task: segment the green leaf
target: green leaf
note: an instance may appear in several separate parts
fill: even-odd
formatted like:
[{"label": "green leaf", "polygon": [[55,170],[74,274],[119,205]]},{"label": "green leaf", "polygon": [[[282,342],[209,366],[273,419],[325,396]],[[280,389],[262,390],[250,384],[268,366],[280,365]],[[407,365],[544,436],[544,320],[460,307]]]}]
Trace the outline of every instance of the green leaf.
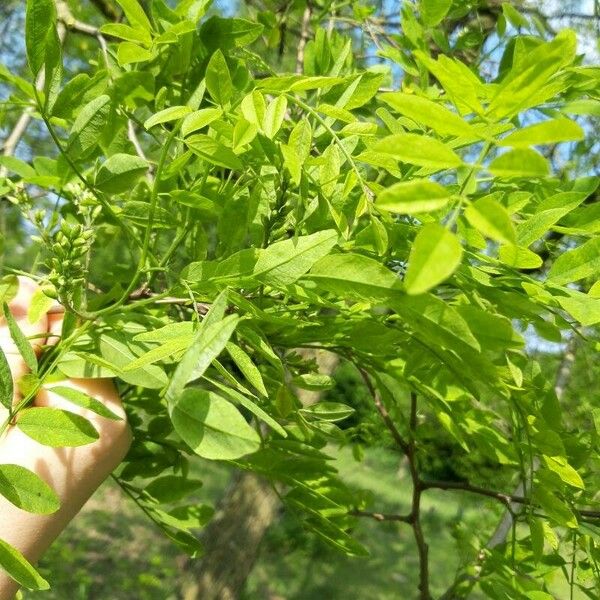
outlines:
[{"label": "green leaf", "polygon": [[506,209],[496,200],[492,196],[487,196],[477,200],[467,207],[465,211],[465,216],[471,225],[480,231],[485,236],[500,242],[510,244],[514,243],[516,236],[514,226]]},{"label": "green leaf", "polygon": [[54,447],[75,447],[89,444],[99,439],[99,434],[91,423],[83,417],[74,413],[56,408],[42,407],[35,407],[22,410],[18,415],[16,426],[24,433],[36,441],[43,445]]},{"label": "green leaf", "polygon": [[193,336],[196,328],[194,323],[191,321],[183,321],[170,323],[155,330],[147,331],[140,333],[134,337],[134,341],[162,343],[168,340],[185,336]]},{"label": "green leaf", "polygon": [[479,114],[484,113],[479,97],[484,95],[483,84],[468,66],[457,60],[441,55],[435,60],[418,50],[414,54],[418,59],[435,77],[440,83],[453,103],[462,115],[472,112]]},{"label": "green leaf", "polygon": [[313,282],[319,287],[345,297],[352,297],[381,299],[388,298],[393,290],[399,290],[401,286],[398,276],[378,261],[359,254],[333,254],[318,261],[311,270],[308,276],[309,280]]},{"label": "green leaf", "polygon": [[428,26],[433,27],[439,24],[447,14],[452,4],[452,0],[420,0],[420,6],[422,21]]},{"label": "green leaf", "polygon": [[109,114],[111,100],[108,95],[102,95],[94,99],[84,106],[77,116],[71,130],[65,151],[73,158],[83,158],[99,141],[101,132],[105,125]]},{"label": "green leaf", "polygon": [[230,400],[239,404],[245,408],[251,413],[266,423],[270,427],[280,435],[285,438],[288,436],[287,432],[279,423],[257,404],[233,388],[228,387],[217,380],[213,379],[207,377],[207,380],[214,386],[220,390],[222,394],[230,399]]},{"label": "green leaf", "polygon": [[573,529],[577,528],[578,524],[577,519],[568,505],[556,496],[554,492],[542,485],[539,485],[534,488],[534,501],[537,501],[548,516],[559,525]]},{"label": "green leaf", "polygon": [[249,355],[241,348],[237,345],[231,342],[229,342],[226,346],[227,351],[240,371],[248,381],[262,396],[267,397],[268,393],[265,387],[263,379],[259,369],[254,363]]},{"label": "green leaf", "polygon": [[544,547],[544,529],[541,520],[537,518],[532,517],[529,519],[530,533],[530,537],[532,550],[536,563],[540,561],[543,555]]},{"label": "green leaf", "polygon": [[6,302],[3,302],[3,312],[9,329],[10,335],[26,365],[36,375],[38,368],[37,358],[31,344],[27,338],[23,333],[11,312]]},{"label": "green leaf", "polygon": [[528,249],[514,245],[506,245],[499,248],[499,259],[505,264],[515,268],[532,269],[539,268],[544,263],[541,257]]},{"label": "green leaf", "polygon": [[403,133],[386,137],[374,144],[373,150],[393,157],[397,160],[410,164],[438,169],[454,168],[462,165],[462,160],[455,152],[438,140],[424,135]]},{"label": "green leaf", "polygon": [[401,114],[432,129],[437,133],[443,135],[479,137],[477,131],[466,121],[458,115],[439,104],[423,97],[400,92],[383,93],[379,98]]},{"label": "green leaf", "polygon": [[136,28],[120,23],[107,23],[100,28],[100,32],[107,35],[135,43],[140,43],[146,46],[150,46],[152,42],[152,38],[147,31],[141,28]]},{"label": "green leaf", "polygon": [[41,577],[37,571],[17,549],[0,539],[0,567],[15,581],[21,586],[30,590],[48,590],[50,587],[47,581]]},{"label": "green leaf", "polygon": [[456,309],[433,294],[421,294],[416,296],[410,296],[404,295],[391,303],[392,308],[414,329],[425,339],[437,346],[452,349],[461,354],[471,350],[481,351],[481,346],[473,334],[467,322]]},{"label": "green leaf", "polygon": [[[165,395],[170,406],[181,394],[187,383],[202,376],[211,363],[216,359],[225,347],[237,325],[239,320],[238,315],[230,315],[214,322],[204,320],[192,343],[180,361],[171,379]],[[220,296],[222,302],[226,300],[226,295]]]},{"label": "green leaf", "polygon": [[156,56],[155,53],[132,42],[126,41],[119,44],[117,52],[117,58],[120,66],[125,66],[131,64],[153,60]]},{"label": "green leaf", "polygon": [[505,1],[502,6],[503,13],[507,20],[515,27],[528,27],[528,22],[526,18],[518,12],[518,10],[509,3]]},{"label": "green leaf", "polygon": [[499,141],[499,145],[503,146],[520,147],[527,147],[533,145],[553,144],[558,142],[575,141],[583,140],[586,136],[583,130],[574,120],[563,118],[541,122],[518,130]]},{"label": "green leaf", "polygon": [[521,222],[517,228],[517,241],[520,246],[528,246],[545,235],[550,229],[564,217],[580,205],[586,197],[587,193],[573,192],[562,192],[549,197],[542,201],[538,206],[535,213],[527,219]]},{"label": "green leaf", "polygon": [[208,48],[212,50],[218,48],[225,50],[235,47],[243,47],[255,41],[261,34],[263,30],[263,25],[243,19],[233,18],[223,18],[214,16],[205,21],[200,30],[200,36]]},{"label": "green leaf", "polygon": [[562,91],[564,84],[555,89],[549,82],[552,77],[575,58],[577,47],[577,41],[574,32],[569,30],[563,30],[550,42],[539,44],[520,59],[513,62],[511,70],[496,88],[496,92],[489,104],[487,110],[488,117],[497,121],[505,117],[515,115],[529,107],[536,106],[555,95],[557,90]]},{"label": "green leaf", "polygon": [[250,143],[256,136],[258,132],[257,126],[247,121],[243,118],[240,118],[234,127],[233,136],[233,146],[235,151],[239,151],[246,145]]},{"label": "green leaf", "polygon": [[46,59],[47,45],[49,40],[56,25],[56,12],[54,0],[27,0],[26,9],[25,38],[27,57],[33,75],[37,76],[43,65]]},{"label": "green leaf", "polygon": [[209,136],[202,134],[196,134],[187,138],[185,142],[193,152],[203,159],[212,164],[234,170],[243,170],[243,164],[233,151]]},{"label": "green leaf", "polygon": [[321,420],[334,422],[346,419],[354,413],[355,409],[345,404],[336,402],[319,402],[307,408],[301,409],[300,412],[305,415]]},{"label": "green leaf", "polygon": [[152,27],[150,22],[143,9],[137,0],[116,0],[123,10],[124,13],[132,27],[139,27],[144,30],[151,31]]},{"label": "green leaf", "polygon": [[0,301],[9,303],[16,297],[20,286],[18,278],[14,275],[6,275],[0,278]]},{"label": "green leaf", "polygon": [[175,338],[166,339],[162,344],[157,347],[152,349],[136,358],[122,369],[124,373],[136,370],[160,361],[183,351],[188,348],[194,339],[193,334],[189,334]]},{"label": "green leaf", "polygon": [[438,210],[446,205],[451,195],[448,189],[438,183],[423,179],[417,179],[399,182],[384,190],[377,196],[376,205],[380,210],[401,214],[416,214]]},{"label": "green leaf", "polygon": [[532,177],[546,177],[549,173],[549,166],[547,160],[541,155],[534,150],[517,148],[501,155],[494,159],[487,169],[495,176],[505,178]]},{"label": "green leaf", "polygon": [[122,420],[122,417],[116,414],[112,411],[102,402],[79,390],[69,387],[58,385],[47,386],[47,390],[64,398],[76,405],[91,411],[105,418],[113,420]]},{"label": "green leaf", "polygon": [[566,311],[575,319],[585,327],[591,326],[600,323],[600,298],[595,298],[576,290],[567,288],[566,291],[570,296],[556,296],[555,298],[563,309]]},{"label": "green leaf", "polygon": [[255,90],[245,96],[241,103],[240,108],[245,119],[249,122],[255,125],[262,131],[262,126],[266,110],[266,105],[263,94],[256,90]]},{"label": "green leaf", "polygon": [[205,127],[222,116],[223,112],[221,108],[205,108],[193,112],[187,115],[181,125],[181,132],[184,137]]},{"label": "green leaf", "polygon": [[254,268],[254,276],[261,281],[269,285],[278,286],[286,286],[292,284],[303,275],[308,272],[317,261],[328,254],[338,241],[338,233],[334,230],[325,230],[310,235],[293,238],[272,244],[261,252]]},{"label": "green leaf", "polygon": [[269,139],[273,139],[280,129],[284,119],[287,108],[287,100],[285,96],[279,96],[270,102],[266,109],[262,124],[262,131]]},{"label": "green leaf", "polygon": [[587,277],[597,276],[600,271],[600,238],[596,237],[589,240],[582,245],[574,249],[559,255],[552,265],[548,274],[548,281],[555,284],[565,284],[575,282]]},{"label": "green leaf", "polygon": [[95,178],[95,187],[104,192],[118,194],[133,189],[134,185],[139,178],[147,172],[149,166],[147,161],[138,156],[121,153],[117,153],[109,157],[101,166]]},{"label": "green leaf", "polygon": [[13,385],[12,374],[7,360],[3,350],[0,347],[0,402],[5,408],[9,409],[12,407],[14,390],[13,389]]},{"label": "green leaf", "polygon": [[202,487],[202,481],[187,479],[181,476],[167,475],[154,480],[143,490],[160,503],[167,503],[176,502],[196,491]]},{"label": "green leaf", "polygon": [[212,98],[217,103],[223,105],[227,103],[232,98],[234,90],[229,69],[222,51],[219,48],[211,57],[207,66],[205,78],[206,80],[206,87]]},{"label": "green leaf", "polygon": [[37,288],[31,298],[31,300],[27,310],[28,321],[30,324],[37,323],[40,319],[46,315],[51,306],[53,306],[55,301],[44,293],[41,288]]},{"label": "green leaf", "polygon": [[13,172],[26,180],[30,179],[37,176],[35,169],[30,165],[24,161],[14,156],[0,156],[0,165]]},{"label": "green leaf", "polygon": [[330,389],[334,387],[335,383],[334,379],[328,375],[317,373],[307,373],[296,376],[292,380],[292,384],[296,387],[313,391],[320,391]]},{"label": "green leaf", "polygon": [[143,347],[137,345],[130,341],[122,334],[114,331],[110,333],[103,333],[100,339],[100,352],[103,359],[113,366],[117,376],[127,383],[153,389],[160,389],[167,383],[167,379],[163,370],[157,366],[148,364],[136,369],[124,370],[136,357],[132,349],[138,354],[143,350]]},{"label": "green leaf", "polygon": [[155,114],[144,122],[144,128],[148,130],[156,125],[180,119],[188,115],[193,111],[189,106],[178,105],[180,106],[172,106],[164,109]]},{"label": "green leaf", "polygon": [[441,225],[432,223],[424,226],[417,235],[411,249],[404,283],[407,294],[414,295],[425,293],[451,276],[460,264],[462,257],[462,247],[457,237]]},{"label": "green leaf", "polygon": [[195,453],[204,458],[216,460],[233,460],[260,450],[260,438],[255,430],[249,425],[241,414],[233,405],[223,398],[212,392],[194,388],[190,388],[184,391],[175,403],[172,412],[172,419],[175,429],[184,441]]},{"label": "green leaf", "polygon": [[0,495],[4,496],[12,504],[25,511],[36,514],[52,514],[60,508],[60,501],[57,495],[47,483],[30,470],[18,465],[10,464],[0,464]]},{"label": "green leaf", "polygon": [[547,468],[557,474],[564,482],[573,487],[580,489],[585,489],[584,482],[579,474],[567,461],[564,457],[554,456],[553,457],[544,455],[542,458]]}]

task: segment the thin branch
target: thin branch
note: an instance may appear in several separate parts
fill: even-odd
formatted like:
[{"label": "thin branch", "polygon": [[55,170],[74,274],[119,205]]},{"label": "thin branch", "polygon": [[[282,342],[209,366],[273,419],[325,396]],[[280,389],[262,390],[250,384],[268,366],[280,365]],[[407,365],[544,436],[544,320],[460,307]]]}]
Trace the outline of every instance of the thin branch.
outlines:
[{"label": "thin branch", "polygon": [[56,0],[57,18],[68,30],[90,36],[96,37],[99,35],[99,31],[97,27],[88,24],[80,21],[73,16],[67,3],[63,0]]},{"label": "thin branch", "polygon": [[352,516],[359,517],[363,517],[370,518],[374,520],[379,522],[390,521],[400,522],[404,523],[411,524],[413,518],[411,514],[405,515],[391,514],[387,513],[373,512],[358,510],[354,510],[347,513]]},{"label": "thin branch", "polygon": [[[477,486],[472,485],[468,482],[445,481],[435,480],[429,480],[421,482],[421,490],[436,489],[450,491],[462,491],[491,498],[500,501],[508,507],[512,504],[517,504],[531,506],[536,504],[530,498],[515,494],[501,492]],[[596,520],[600,520],[600,511],[584,509],[576,509],[575,514],[585,519]]]},{"label": "thin branch", "polygon": [[512,502],[520,504],[531,504],[528,498],[518,495],[500,492],[477,486],[473,486],[468,482],[444,481],[438,480],[428,480],[422,482],[422,490],[437,489],[447,491],[455,490],[459,491],[463,491],[492,498],[498,500],[507,505]]},{"label": "thin branch", "polygon": [[415,392],[411,392],[410,397],[410,417],[409,422],[410,434],[410,438],[407,455],[413,486],[412,506],[411,515],[411,523],[418,551],[419,559],[419,591],[421,600],[429,600],[431,597],[429,589],[429,571],[428,552],[429,548],[424,536],[420,519],[421,501],[421,496],[424,488],[418,472],[416,449],[417,405],[417,396]]},{"label": "thin branch", "polygon": [[147,158],[137,136],[133,122],[130,118],[127,122],[128,132],[128,138],[131,142],[135,149],[138,156],[144,160],[147,160]]}]

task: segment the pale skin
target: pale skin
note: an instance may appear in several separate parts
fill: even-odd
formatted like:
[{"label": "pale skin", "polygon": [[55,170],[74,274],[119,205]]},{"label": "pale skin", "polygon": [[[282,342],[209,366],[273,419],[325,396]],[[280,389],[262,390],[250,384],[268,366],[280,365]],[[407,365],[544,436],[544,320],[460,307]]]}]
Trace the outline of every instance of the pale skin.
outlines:
[{"label": "pale skin", "polygon": [[[93,493],[123,459],[131,443],[131,435],[120,399],[112,382],[107,379],[68,379],[45,385],[35,398],[34,405],[61,408],[84,416],[93,424],[100,438],[91,444],[74,448],[53,448],[39,444],[15,427],[9,427],[0,440],[0,464],[17,464],[33,471],[54,489],[61,502],[60,510],[50,515],[36,515],[21,510],[0,495],[0,538],[17,548],[34,565]],[[32,343],[37,353],[40,349],[39,345],[56,340],[61,328],[62,317],[59,313],[45,315],[39,322],[32,324],[28,321],[27,310],[37,286],[30,279],[21,278],[17,296],[9,303],[9,307],[22,331],[29,337],[47,333],[49,338],[36,338]],[[51,391],[52,385],[68,386],[79,390],[103,402],[110,410],[124,419],[119,421],[107,419],[71,403]],[[6,323],[3,317],[0,321],[0,345],[7,358],[16,387],[16,381],[28,371],[10,336]],[[18,589],[18,585],[0,568],[0,600],[12,600]],[[4,422],[8,411],[0,406],[0,422]],[[16,393],[14,401],[20,400]]]}]

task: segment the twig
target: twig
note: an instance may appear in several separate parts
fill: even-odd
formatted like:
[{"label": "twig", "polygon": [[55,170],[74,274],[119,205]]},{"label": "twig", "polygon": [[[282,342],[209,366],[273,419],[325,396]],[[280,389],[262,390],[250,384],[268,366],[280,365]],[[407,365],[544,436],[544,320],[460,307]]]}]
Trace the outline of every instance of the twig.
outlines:
[{"label": "twig", "polygon": [[80,21],[73,16],[67,3],[63,0],[56,0],[57,18],[68,30],[95,37],[99,36],[99,31],[97,27],[88,24]]},{"label": "twig", "polygon": [[[445,481],[435,480],[421,481],[421,487],[423,490],[434,489],[449,491],[462,491],[491,498],[500,501],[508,507],[512,504],[517,504],[530,506],[535,504],[530,498],[515,494],[501,492],[477,486],[472,485],[468,482]],[[575,513],[579,516],[585,519],[600,520],[600,511],[584,509],[576,509]]]},{"label": "twig", "polygon": [[128,137],[135,149],[139,157],[145,160],[148,160],[141,145],[138,139],[132,120],[128,119],[127,126],[128,124]]},{"label": "twig", "polygon": [[372,512],[359,510],[353,510],[348,513],[352,516],[359,517],[363,517],[370,518],[374,520],[379,522],[390,521],[401,522],[409,524],[413,523],[412,522],[412,514],[404,515],[392,514],[376,512]]},{"label": "twig", "polygon": [[417,462],[416,449],[417,407],[417,396],[415,392],[411,392],[410,397],[410,419],[409,423],[410,433],[410,438],[407,455],[413,486],[412,506],[411,515],[411,523],[418,551],[419,559],[419,588],[421,600],[429,600],[431,597],[429,589],[429,578],[428,545],[425,539],[421,524],[420,515],[421,506],[420,502],[422,493],[425,489],[419,475]]}]

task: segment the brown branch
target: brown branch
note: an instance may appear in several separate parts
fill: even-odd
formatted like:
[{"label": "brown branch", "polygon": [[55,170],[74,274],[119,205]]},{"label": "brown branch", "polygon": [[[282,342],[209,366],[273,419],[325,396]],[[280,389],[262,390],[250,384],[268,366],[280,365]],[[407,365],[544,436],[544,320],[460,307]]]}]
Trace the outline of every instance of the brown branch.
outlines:
[{"label": "brown branch", "polygon": [[429,573],[428,552],[429,548],[424,536],[420,519],[421,509],[421,496],[424,489],[418,471],[416,448],[417,408],[417,396],[415,392],[411,392],[410,397],[410,418],[409,422],[410,434],[410,439],[407,454],[410,472],[413,484],[412,508],[411,513],[411,523],[419,557],[419,591],[421,600],[429,600],[431,597],[429,589]]},{"label": "brown branch", "polygon": [[352,516],[358,517],[362,517],[371,518],[376,521],[380,522],[389,521],[401,522],[411,524],[413,519],[412,514],[405,515],[391,514],[387,513],[373,512],[358,510],[353,510],[348,513]]},{"label": "brown branch", "polygon": [[[495,491],[490,489],[472,485],[468,482],[443,481],[437,480],[430,480],[421,482],[421,490],[436,489],[450,491],[462,491],[473,494],[485,496],[499,501],[508,506],[513,503],[530,506],[536,506],[534,502],[529,498],[519,495]],[[575,514],[589,520],[600,520],[600,511],[585,509],[575,509]]]},{"label": "brown branch", "polygon": [[529,499],[522,496],[500,492],[477,486],[474,486],[467,482],[445,481],[437,480],[428,480],[421,483],[423,490],[436,489],[447,491],[455,490],[459,491],[463,491],[492,498],[500,501],[507,505],[512,502],[522,504],[531,504]]},{"label": "brown branch", "polygon": [[[396,519],[411,524],[419,556],[419,584],[420,600],[430,600],[429,579],[428,546],[425,539],[420,519],[420,507],[421,496],[424,489],[418,472],[416,440],[417,418],[417,395],[412,391],[410,395],[410,412],[409,423],[410,439],[406,441],[394,423],[382,401],[378,392],[373,385],[368,374],[364,369],[357,367],[373,399],[375,406],[397,445],[407,457],[410,474],[413,486],[413,492],[410,514],[405,517]],[[377,520],[386,520],[374,516],[370,514],[368,515]],[[383,516],[379,513],[373,513],[378,515]]]}]

